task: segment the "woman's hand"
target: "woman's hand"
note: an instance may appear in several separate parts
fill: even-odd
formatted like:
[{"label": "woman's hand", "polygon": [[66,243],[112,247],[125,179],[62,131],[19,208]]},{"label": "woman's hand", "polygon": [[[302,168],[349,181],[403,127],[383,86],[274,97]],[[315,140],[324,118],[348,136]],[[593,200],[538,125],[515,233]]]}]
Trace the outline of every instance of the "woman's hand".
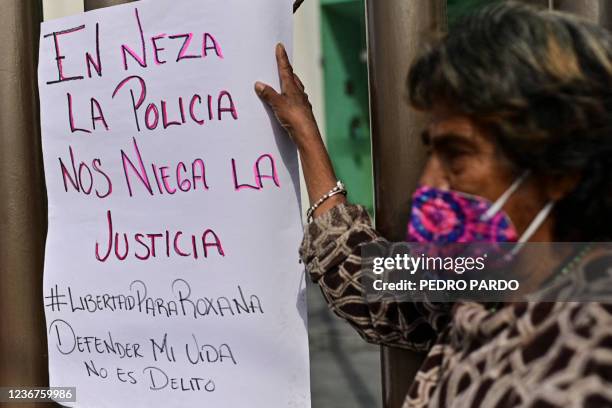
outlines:
[{"label": "woman's hand", "polygon": [[287,55],[285,48],[282,44],[278,44],[276,48],[276,56],[281,84],[281,93],[279,93],[270,86],[259,82],[255,83],[255,89],[260,98],[269,105],[275,114],[280,124],[286,129],[290,136],[299,148],[310,142],[320,139],[320,135],[317,124],[312,111],[312,107],[304,90],[304,86],[298,77],[294,72]]},{"label": "woman's hand", "polygon": [[[258,82],[254,85],[256,92],[273,110],[280,124],[286,129],[298,148],[302,164],[302,168],[311,204],[318,200],[335,186],[337,181],[332,165],[317,126],[308,97],[305,93],[303,84],[294,73],[283,46],[279,43],[276,48],[276,55],[281,83],[281,94],[268,85]],[[345,201],[345,197],[341,195],[335,195],[327,200],[315,210],[314,217],[318,216],[336,205]]]}]

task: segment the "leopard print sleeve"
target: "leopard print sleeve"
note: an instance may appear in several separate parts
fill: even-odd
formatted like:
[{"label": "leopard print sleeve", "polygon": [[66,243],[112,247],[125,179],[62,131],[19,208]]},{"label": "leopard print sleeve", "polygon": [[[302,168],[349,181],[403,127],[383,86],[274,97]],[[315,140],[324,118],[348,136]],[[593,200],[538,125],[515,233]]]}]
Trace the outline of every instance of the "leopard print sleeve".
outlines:
[{"label": "leopard print sleeve", "polygon": [[368,302],[363,284],[364,273],[361,269],[361,246],[365,244],[385,241],[373,228],[369,215],[363,207],[354,205],[340,204],[316,219],[306,227],[304,238],[300,250],[300,255],[313,282],[317,283],[330,307],[337,315],[348,321],[365,340],[372,343],[406,348],[418,351],[429,350],[438,333],[448,323],[448,313],[442,308],[432,304],[383,300],[375,302]]}]

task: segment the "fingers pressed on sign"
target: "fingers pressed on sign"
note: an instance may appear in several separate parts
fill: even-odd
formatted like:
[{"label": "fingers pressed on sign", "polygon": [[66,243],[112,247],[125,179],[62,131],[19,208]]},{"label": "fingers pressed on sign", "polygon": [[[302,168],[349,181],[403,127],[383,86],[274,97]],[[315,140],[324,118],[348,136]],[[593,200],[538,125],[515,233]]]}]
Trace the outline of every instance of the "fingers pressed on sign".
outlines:
[{"label": "fingers pressed on sign", "polygon": [[274,107],[277,105],[278,101],[281,96],[270,86],[261,82],[256,82],[255,87],[256,92],[260,98],[266,102],[270,106]]},{"label": "fingers pressed on sign", "polygon": [[294,85],[293,76],[293,69],[290,63],[285,49],[282,44],[278,44],[276,48],[276,55],[279,72],[280,79],[281,83],[281,89],[283,93],[287,93],[294,90],[292,85]]}]

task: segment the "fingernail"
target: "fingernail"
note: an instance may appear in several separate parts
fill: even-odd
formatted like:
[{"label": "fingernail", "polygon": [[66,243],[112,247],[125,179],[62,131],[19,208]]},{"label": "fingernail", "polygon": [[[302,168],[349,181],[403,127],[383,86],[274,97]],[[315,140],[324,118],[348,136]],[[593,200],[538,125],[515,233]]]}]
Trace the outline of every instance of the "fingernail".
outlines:
[{"label": "fingernail", "polygon": [[259,81],[255,83],[255,90],[257,94],[261,94],[263,91],[265,87],[265,85]]}]

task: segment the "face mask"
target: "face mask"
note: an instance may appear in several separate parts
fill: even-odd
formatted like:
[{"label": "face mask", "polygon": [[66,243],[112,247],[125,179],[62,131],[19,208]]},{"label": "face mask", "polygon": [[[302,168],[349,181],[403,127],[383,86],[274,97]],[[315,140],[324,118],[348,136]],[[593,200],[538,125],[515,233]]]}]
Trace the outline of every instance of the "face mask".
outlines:
[{"label": "face mask", "polygon": [[444,244],[482,242],[486,243],[509,242],[518,242],[513,251],[518,251],[523,244],[528,241],[541,225],[552,210],[554,202],[550,202],[540,211],[520,238],[509,216],[501,209],[516,191],[528,176],[530,172],[526,172],[520,177],[493,203],[484,198],[456,191],[443,190],[427,186],[420,186],[413,195],[411,217],[408,225],[407,242]]}]

